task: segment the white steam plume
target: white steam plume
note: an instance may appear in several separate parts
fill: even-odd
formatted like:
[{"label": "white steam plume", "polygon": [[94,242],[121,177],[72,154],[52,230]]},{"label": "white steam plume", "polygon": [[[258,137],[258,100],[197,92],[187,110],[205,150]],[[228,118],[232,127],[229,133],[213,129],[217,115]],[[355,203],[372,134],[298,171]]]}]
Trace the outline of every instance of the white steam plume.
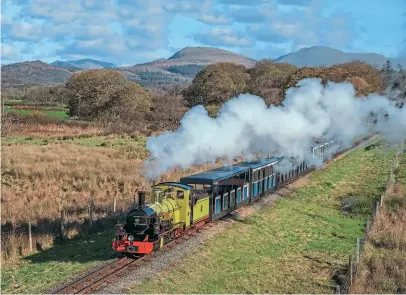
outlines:
[{"label": "white steam plume", "polygon": [[213,162],[220,157],[225,157],[230,160],[238,156],[248,157],[254,153],[269,154],[277,153],[281,156],[307,158],[315,137],[342,141],[347,144],[357,137],[366,134],[368,130],[367,122],[373,112],[377,121],[376,129],[385,134],[388,139],[399,140],[406,137],[406,108],[402,109],[396,108],[393,103],[385,97],[377,95],[372,95],[362,98],[355,97],[355,91],[353,85],[349,83],[329,83],[324,87],[319,79],[313,78],[298,81],[299,88],[291,88],[287,91],[283,106],[276,107],[272,106],[268,108],[262,98],[248,94],[244,94],[230,100],[223,105],[217,118],[210,118],[204,106],[196,106],[185,114],[177,131],[168,131],[160,135],[148,137],[147,148],[151,152],[151,157],[146,163],[148,177],[155,178],[161,174],[175,167],[186,169],[195,164]]}]

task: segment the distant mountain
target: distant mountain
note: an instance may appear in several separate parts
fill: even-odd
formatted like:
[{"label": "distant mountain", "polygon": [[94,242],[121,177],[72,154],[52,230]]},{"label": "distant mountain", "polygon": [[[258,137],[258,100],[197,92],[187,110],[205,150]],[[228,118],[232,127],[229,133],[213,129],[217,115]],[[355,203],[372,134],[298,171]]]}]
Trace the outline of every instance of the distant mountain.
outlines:
[{"label": "distant mountain", "polygon": [[112,68],[114,68],[118,67],[115,64],[96,60],[90,59],[79,59],[81,60],[66,61],[62,61],[58,60],[52,63],[51,64],[51,65],[61,67],[69,68],[90,69]]},{"label": "distant mountain", "polygon": [[20,87],[44,85],[54,85],[66,82],[74,72],[71,70],[66,68],[56,67],[40,61],[27,61],[29,62],[24,62],[5,65],[1,67],[2,77],[2,88],[13,87]]},{"label": "distant mountain", "polygon": [[219,62],[231,62],[243,65],[247,67],[252,67],[256,62],[256,60],[228,51],[211,47],[186,47],[167,59],[154,61],[149,63],[139,64],[129,67],[124,67],[120,68],[127,76],[131,80],[138,82],[144,86],[148,86],[154,84],[169,84],[176,83],[181,84],[190,83],[195,76],[207,65]]},{"label": "distant mountain", "polygon": [[374,53],[346,53],[342,51],[328,47],[322,46],[312,46],[314,47],[303,48],[298,51],[280,57],[275,60],[277,62],[284,62],[295,65],[299,67],[308,66],[330,66],[336,64],[340,64],[356,60],[366,62],[380,69],[384,63],[389,59],[394,65],[401,64],[402,66],[406,66],[406,60],[388,58],[382,55]]},{"label": "distant mountain", "polygon": [[[164,85],[183,84],[188,85],[198,73],[209,64],[225,61],[243,65],[249,68],[255,65],[256,60],[228,51],[211,47],[186,47],[167,59],[160,59],[147,63],[124,67],[116,67],[114,64],[90,59],[85,59],[73,61],[56,61],[49,65],[41,61],[23,62],[2,66],[2,87],[18,87],[64,83],[76,72],[91,68],[115,68],[125,74],[128,79],[150,88],[156,88]],[[367,62],[380,68],[386,62],[387,58],[381,55],[372,53],[347,53],[328,47],[316,46],[308,48],[304,48],[296,52],[277,58],[275,62],[286,62],[300,66],[326,66],[348,62],[352,60],[359,60]],[[391,59],[394,69],[400,62],[406,69],[406,60],[399,60]]]}]

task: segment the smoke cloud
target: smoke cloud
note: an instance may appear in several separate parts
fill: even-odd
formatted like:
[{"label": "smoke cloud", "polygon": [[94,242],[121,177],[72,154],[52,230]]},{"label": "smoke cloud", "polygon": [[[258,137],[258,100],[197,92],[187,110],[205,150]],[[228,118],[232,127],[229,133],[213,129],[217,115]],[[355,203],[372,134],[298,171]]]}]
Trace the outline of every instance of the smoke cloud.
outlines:
[{"label": "smoke cloud", "polygon": [[406,109],[399,109],[389,100],[385,97],[376,95],[360,98],[355,97],[355,89],[351,83],[329,83],[324,87],[319,79],[312,78],[299,81],[297,88],[291,88],[287,91],[283,106],[273,106],[267,107],[263,99],[254,95],[244,94],[230,100],[223,105],[217,118],[210,118],[207,111],[203,106],[197,106],[188,111],[184,116],[177,131],[168,131],[160,135],[148,137],[147,148],[151,152],[151,157],[146,163],[146,173],[149,178],[156,178],[161,174],[175,167],[186,169],[195,164],[214,162],[217,158],[224,157],[230,161],[237,156],[249,158],[256,152],[264,155],[275,154],[286,157],[295,157],[301,159],[309,159],[311,148],[314,144],[314,138],[322,138],[328,140],[342,141],[344,145],[349,145],[354,139],[367,133],[373,120],[376,124],[375,129],[381,132],[390,140],[396,141],[406,137]]}]

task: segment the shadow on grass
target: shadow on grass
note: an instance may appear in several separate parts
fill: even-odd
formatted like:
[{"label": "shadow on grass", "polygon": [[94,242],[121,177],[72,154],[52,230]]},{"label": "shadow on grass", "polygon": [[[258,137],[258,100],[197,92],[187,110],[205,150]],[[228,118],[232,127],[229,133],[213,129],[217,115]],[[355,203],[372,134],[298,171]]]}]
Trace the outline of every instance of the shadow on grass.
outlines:
[{"label": "shadow on grass", "polygon": [[114,257],[115,253],[111,247],[112,241],[115,236],[115,230],[114,221],[111,217],[98,221],[90,228],[83,227],[78,235],[72,239],[61,241],[60,237],[55,237],[54,245],[50,248],[25,257],[24,260],[27,260],[33,263],[40,263],[53,261],[64,262],[72,262],[85,263],[95,261],[101,261],[110,259]]}]

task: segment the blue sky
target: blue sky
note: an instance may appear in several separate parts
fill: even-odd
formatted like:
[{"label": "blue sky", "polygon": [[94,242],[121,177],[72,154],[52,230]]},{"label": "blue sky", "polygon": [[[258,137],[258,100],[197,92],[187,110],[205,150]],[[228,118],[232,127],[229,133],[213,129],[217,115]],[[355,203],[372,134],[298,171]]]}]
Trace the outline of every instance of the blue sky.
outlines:
[{"label": "blue sky", "polygon": [[3,64],[28,60],[41,60],[47,62],[85,58],[92,58],[112,62],[118,65],[131,65],[171,56],[175,52],[187,46],[214,46],[249,56],[256,59],[265,58],[275,58],[304,47],[318,45],[329,46],[349,52],[373,52],[392,57],[406,55],[406,0],[205,0],[2,0],[1,52]]}]

